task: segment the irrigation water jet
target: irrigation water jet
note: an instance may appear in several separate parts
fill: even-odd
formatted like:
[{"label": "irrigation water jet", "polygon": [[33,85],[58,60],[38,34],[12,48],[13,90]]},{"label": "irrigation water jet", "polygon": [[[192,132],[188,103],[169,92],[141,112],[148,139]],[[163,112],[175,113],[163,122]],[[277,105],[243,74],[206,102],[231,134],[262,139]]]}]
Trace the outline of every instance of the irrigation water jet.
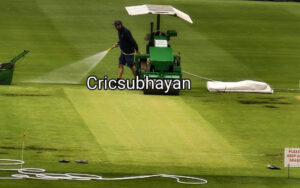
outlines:
[{"label": "irrigation water jet", "polygon": [[105,56],[111,49],[110,47],[110,49],[100,52],[83,59],[67,65],[60,68],[54,70],[44,75],[34,79],[28,81],[28,82],[41,83],[50,83],[71,84],[79,84],[82,79],[97,65],[98,65]]}]

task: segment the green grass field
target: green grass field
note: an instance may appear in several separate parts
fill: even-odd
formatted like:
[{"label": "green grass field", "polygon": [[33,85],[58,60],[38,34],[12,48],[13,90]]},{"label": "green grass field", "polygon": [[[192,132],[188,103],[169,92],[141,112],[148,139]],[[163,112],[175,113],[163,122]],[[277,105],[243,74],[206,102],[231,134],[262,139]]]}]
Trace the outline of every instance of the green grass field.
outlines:
[{"label": "green grass field", "polygon": [[[144,35],[149,31],[149,22],[155,20],[154,15],[129,16],[123,6],[141,4],[170,4],[190,15],[194,22],[192,25],[174,17],[162,16],[162,29],[177,29],[178,37],[170,40],[173,48],[181,53],[183,70],[217,80],[234,81],[249,79],[265,81],[275,88],[299,88],[300,72],[300,3],[280,3],[251,1],[171,0],[156,1],[120,0],[105,1],[97,0],[10,0],[0,2],[0,52],[1,62],[7,61],[24,49],[31,51],[23,61],[17,63],[12,86],[0,86],[0,158],[20,159],[21,154],[20,147],[23,133],[27,133],[24,159],[27,163],[23,166],[44,168],[51,172],[67,172],[90,173],[116,177],[130,175],[165,173],[198,176],[208,179],[208,184],[195,187],[300,187],[300,169],[291,169],[291,179],[287,179],[287,169],[283,167],[283,152],[285,147],[299,147],[300,139],[300,92],[275,91],[273,95],[260,94],[208,93],[204,81],[184,75],[192,80],[192,90],[182,92],[180,96],[162,96],[144,95],[138,91],[90,91],[85,87],[83,78],[81,85],[29,83],[27,81],[44,75],[56,69],[106,49],[117,41],[117,34],[111,24],[116,19],[120,19],[132,32],[142,51],[145,52]],[[125,181],[52,181],[26,180],[0,180],[0,187],[178,187],[194,187],[190,185],[177,184],[175,180],[159,178]],[[90,74],[112,77],[116,76],[119,51],[115,49],[105,57]],[[273,171],[266,168],[268,164],[275,164],[283,169],[278,171]],[[88,165],[74,163],[78,159],[88,160]],[[57,163],[61,159],[73,160],[70,164]],[[130,70],[126,69],[124,77],[131,77]],[[0,176],[8,176],[10,173],[0,171]],[[65,78],[72,73],[66,71]]]}]

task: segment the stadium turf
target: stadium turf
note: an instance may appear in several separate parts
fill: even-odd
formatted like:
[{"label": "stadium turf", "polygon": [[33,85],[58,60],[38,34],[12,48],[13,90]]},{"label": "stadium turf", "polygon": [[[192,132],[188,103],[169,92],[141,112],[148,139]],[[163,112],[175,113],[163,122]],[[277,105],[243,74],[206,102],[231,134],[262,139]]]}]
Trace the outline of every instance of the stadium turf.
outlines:
[{"label": "stadium turf", "polygon": [[[22,133],[26,132],[25,167],[35,167],[44,168],[51,172],[72,172],[100,174],[104,176],[119,176],[163,173],[189,175],[204,177],[210,182],[202,187],[298,187],[300,174],[299,169],[291,169],[291,179],[287,179],[287,171],[283,166],[283,147],[299,147],[300,104],[298,92],[279,91],[272,95],[248,94],[208,93],[205,88],[205,82],[191,77],[193,90],[182,92],[180,96],[160,96],[144,95],[138,91],[89,91],[84,85],[84,77],[81,85],[29,83],[29,81],[61,67],[104,50],[117,41],[117,34],[111,24],[116,19],[121,19],[133,34],[143,52],[146,43],[143,38],[149,29],[149,22],[155,20],[154,15],[128,16],[123,6],[141,4],[141,1],[57,0],[11,0],[0,2],[2,9],[0,13],[1,38],[0,53],[1,61],[7,61],[23,49],[32,50],[23,61],[17,63],[12,86],[0,86],[0,124],[1,128],[0,143],[0,158],[12,158],[19,159]],[[248,79],[265,81],[275,88],[299,88],[300,37],[298,33],[300,29],[300,4],[247,1],[194,1],[190,0],[174,1],[146,1],[142,3],[161,4],[170,4],[189,14],[194,21],[193,25],[169,16],[162,16],[162,29],[176,29],[179,37],[171,39],[170,43],[176,52],[181,51],[183,69],[189,72],[218,80],[233,81]],[[0,187],[99,187],[188,187],[169,179],[155,178],[138,180],[109,182],[48,181],[28,180],[0,180]],[[116,75],[119,50],[114,50],[107,55],[90,74],[112,77]],[[275,164],[283,169],[278,171],[272,171],[265,168],[269,164]],[[85,165],[73,163],[78,159],[88,160],[89,164]],[[61,158],[73,161],[69,164],[58,163]],[[125,77],[131,77],[128,68],[125,73]],[[71,73],[66,72],[59,80]],[[11,174],[0,172],[2,176]]]}]

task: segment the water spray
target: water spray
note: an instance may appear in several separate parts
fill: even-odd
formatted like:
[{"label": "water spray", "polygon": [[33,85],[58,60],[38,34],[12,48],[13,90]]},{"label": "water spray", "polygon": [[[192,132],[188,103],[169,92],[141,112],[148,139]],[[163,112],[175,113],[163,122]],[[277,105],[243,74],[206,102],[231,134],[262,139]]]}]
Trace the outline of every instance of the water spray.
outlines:
[{"label": "water spray", "polygon": [[110,48],[108,48],[108,49],[90,56],[83,59],[56,69],[44,75],[34,79],[25,82],[42,83],[51,83],[72,84],[80,84],[81,81],[86,77],[89,72],[93,70],[110,51],[115,48],[114,46]]}]

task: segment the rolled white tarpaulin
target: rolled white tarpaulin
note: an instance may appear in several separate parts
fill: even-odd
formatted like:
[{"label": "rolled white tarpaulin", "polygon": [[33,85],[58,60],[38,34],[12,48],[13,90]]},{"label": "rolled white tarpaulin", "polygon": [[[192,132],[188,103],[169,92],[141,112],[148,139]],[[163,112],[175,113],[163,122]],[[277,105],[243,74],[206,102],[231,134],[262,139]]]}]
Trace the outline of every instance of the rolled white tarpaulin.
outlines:
[{"label": "rolled white tarpaulin", "polygon": [[245,81],[232,82],[212,81],[208,81],[207,84],[207,88],[209,92],[236,92],[255,93],[262,93],[273,94],[274,91],[273,90],[268,84],[264,82],[260,82],[251,80],[243,80]]}]

